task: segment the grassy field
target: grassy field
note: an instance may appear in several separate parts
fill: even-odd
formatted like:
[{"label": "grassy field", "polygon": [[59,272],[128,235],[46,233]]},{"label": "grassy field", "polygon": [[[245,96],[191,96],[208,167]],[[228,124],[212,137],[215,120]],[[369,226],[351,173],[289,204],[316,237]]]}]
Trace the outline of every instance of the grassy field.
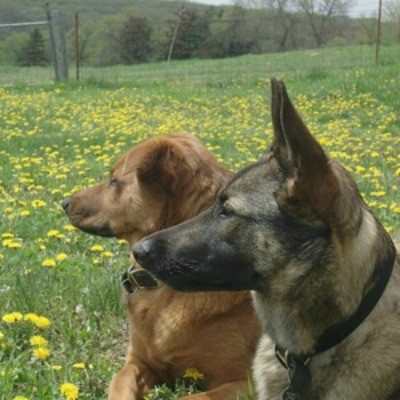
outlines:
[{"label": "grassy field", "polygon": [[[173,61],[169,64],[161,62],[131,66],[124,65],[100,68],[83,66],[80,70],[80,75],[83,80],[95,82],[99,81],[138,87],[153,85],[157,86],[167,84],[208,87],[219,87],[225,84],[240,84],[247,86],[255,80],[261,79],[272,74],[282,74],[290,72],[293,77],[297,74],[303,74],[306,70],[310,73],[320,73],[326,70],[350,71],[359,68],[365,68],[375,65],[375,47],[366,45],[349,47],[329,47],[318,49],[258,55],[248,55],[230,59]],[[52,67],[39,67],[17,68],[10,66],[0,65],[0,87],[6,87],[24,85],[50,84],[54,79],[54,71]],[[400,46],[382,46],[380,52],[380,63],[385,66],[396,65],[400,51]],[[71,63],[69,69],[69,78],[74,79],[76,75],[75,66]]]},{"label": "grassy field", "polygon": [[[124,243],[89,236],[71,228],[59,205],[63,198],[74,191],[93,184],[108,176],[108,169],[119,156],[133,145],[152,136],[174,131],[185,130],[197,135],[231,169],[236,170],[257,159],[271,142],[271,125],[269,113],[269,77],[273,74],[285,80],[292,97],[313,132],[332,156],[344,163],[353,174],[369,205],[394,237],[400,233],[400,155],[400,110],[400,62],[394,57],[384,65],[360,67],[356,55],[352,61],[350,51],[347,59],[335,59],[336,68],[320,63],[304,69],[292,67],[299,64],[299,54],[286,55],[285,64],[278,68],[273,58],[265,69],[266,56],[251,56],[207,63],[209,69],[204,73],[204,62],[173,63],[167,75],[165,63],[131,68],[132,79],[117,83],[102,82],[96,77],[82,84],[27,86],[0,89],[0,247],[0,400],[12,400],[21,396],[30,400],[67,399],[70,388],[70,399],[104,399],[109,378],[122,366],[125,349],[127,324],[121,300],[120,275],[128,266],[128,248]],[[152,398],[173,398],[172,394],[159,393]],[[191,74],[184,73],[185,65],[193,69]],[[305,63],[313,55],[301,54]]]}]

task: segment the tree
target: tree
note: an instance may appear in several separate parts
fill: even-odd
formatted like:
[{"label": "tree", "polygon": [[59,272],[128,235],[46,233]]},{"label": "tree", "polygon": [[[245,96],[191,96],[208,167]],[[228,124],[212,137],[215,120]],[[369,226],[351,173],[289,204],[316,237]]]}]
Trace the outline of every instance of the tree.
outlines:
[{"label": "tree", "polygon": [[385,3],[385,10],[384,10],[387,17],[388,21],[391,25],[392,30],[395,31],[397,27],[397,41],[400,42],[400,0],[390,0]]},{"label": "tree", "polygon": [[153,31],[149,21],[146,17],[132,17],[131,15],[125,23],[117,39],[118,49],[122,62],[126,64],[142,63],[148,61],[150,55],[152,50],[151,42],[152,38],[152,33]]},{"label": "tree", "polygon": [[208,38],[209,32],[209,20],[208,16],[202,16],[194,9],[182,9],[179,13],[177,19],[171,22],[169,30],[166,33],[166,48],[172,50],[171,57],[173,59],[186,59],[198,56],[201,52],[202,46]]},{"label": "tree", "polygon": [[385,8],[385,12],[389,20],[400,22],[400,0],[390,0],[386,2],[385,2],[384,6]]},{"label": "tree", "polygon": [[296,5],[300,12],[304,13],[310,27],[316,43],[319,48],[321,46],[327,42],[328,25],[334,16],[345,15],[347,12],[352,0],[294,0]]},{"label": "tree", "polygon": [[222,57],[230,57],[242,55],[250,52],[255,44],[255,39],[253,33],[253,27],[246,20],[248,11],[240,5],[235,4],[227,15],[226,24],[225,28],[220,32],[219,37],[223,51]]},{"label": "tree", "polygon": [[42,66],[48,64],[48,58],[46,53],[44,37],[39,29],[35,28],[31,33],[27,42],[25,46],[22,48],[17,61],[19,65],[24,66]]},{"label": "tree", "polygon": [[[13,23],[17,21],[21,21],[22,22],[27,20],[25,13],[24,14],[25,9],[21,6],[17,4],[14,0],[1,0],[0,5],[0,23],[2,24],[9,23]],[[12,36],[15,32],[9,29],[0,29],[0,40],[4,39],[9,36]]]},{"label": "tree", "polygon": [[[278,50],[283,51],[289,48],[297,48],[297,43],[295,29],[299,19],[297,13],[294,12],[294,4],[293,0],[265,0],[261,2],[272,14],[274,16],[275,24],[273,39],[278,45]],[[289,39],[291,43],[289,46]]]},{"label": "tree", "polygon": [[376,43],[376,33],[377,35],[376,28],[376,21],[377,17],[376,16],[374,17],[372,16],[368,18],[364,17],[360,19],[359,37],[358,39],[359,43],[364,44],[372,45]]}]

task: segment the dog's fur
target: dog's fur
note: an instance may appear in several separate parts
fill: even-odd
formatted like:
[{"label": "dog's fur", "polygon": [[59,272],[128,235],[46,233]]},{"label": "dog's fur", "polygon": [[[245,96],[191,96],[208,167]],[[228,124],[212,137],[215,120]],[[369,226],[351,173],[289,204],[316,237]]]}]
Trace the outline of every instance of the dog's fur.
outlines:
[{"label": "dog's fur", "polygon": [[[252,307],[250,293],[182,293],[173,291],[164,285],[160,288],[152,290],[140,290],[128,296],[128,310],[130,326],[130,342],[125,366],[113,379],[109,391],[109,400],[138,400],[155,385],[165,382],[172,385],[189,368],[197,368],[206,378],[200,383],[208,391],[188,397],[195,399],[220,399],[235,398],[238,391],[246,390],[251,367],[251,361],[261,329]],[[219,190],[230,174],[195,137],[183,133],[157,137],[134,147],[118,160],[112,169],[110,178],[101,184],[79,192],[64,200],[63,205],[72,224],[85,232],[108,237],[125,238],[131,246],[146,235],[179,223],[196,215],[211,204]]]},{"label": "dog's fur", "polygon": [[272,118],[275,135],[273,146],[266,157],[235,175],[221,191],[212,207],[194,219],[146,238],[133,248],[141,265],[172,287],[179,290],[253,290],[256,309],[263,327],[263,335],[259,344],[253,367],[257,393],[260,400],[279,400],[288,384],[288,373],[275,358],[273,347],[274,342],[294,355],[313,354],[317,340],[328,328],[347,321],[355,312],[385,263],[394,266],[389,282],[374,309],[353,332],[337,345],[312,357],[308,365],[312,374],[312,386],[302,399],[343,400],[387,400],[400,391],[400,264],[399,256],[390,237],[365,204],[355,183],[345,168],[330,159],[309,132],[290,101],[283,83],[272,80]]}]

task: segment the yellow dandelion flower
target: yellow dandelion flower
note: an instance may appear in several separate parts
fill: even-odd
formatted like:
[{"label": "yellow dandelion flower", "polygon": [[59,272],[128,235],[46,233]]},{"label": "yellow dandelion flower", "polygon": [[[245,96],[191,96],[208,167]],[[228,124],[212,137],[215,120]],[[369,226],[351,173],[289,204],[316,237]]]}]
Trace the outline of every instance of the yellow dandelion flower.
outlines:
[{"label": "yellow dandelion flower", "polygon": [[20,213],[21,216],[28,216],[30,215],[30,211],[26,210],[22,210]]},{"label": "yellow dandelion flower", "polygon": [[14,234],[10,232],[6,232],[1,235],[3,238],[13,238],[14,236]]},{"label": "yellow dandelion flower", "polygon": [[42,360],[46,360],[51,354],[51,351],[48,349],[44,347],[38,347],[33,350],[33,356],[38,359]]},{"label": "yellow dandelion flower", "polygon": [[104,250],[103,246],[99,245],[93,245],[90,249],[91,251],[96,252],[103,252]]},{"label": "yellow dandelion flower", "polygon": [[40,347],[45,347],[48,345],[48,341],[43,337],[39,335],[34,335],[36,336],[32,336],[29,340],[29,342],[31,346]]},{"label": "yellow dandelion flower", "polygon": [[73,368],[80,369],[84,369],[86,368],[85,363],[80,362],[78,363],[73,364]]},{"label": "yellow dandelion flower", "polygon": [[184,374],[184,378],[187,378],[195,380],[200,380],[204,379],[204,374],[199,371],[195,368],[189,368],[187,369],[186,369]]},{"label": "yellow dandelion flower", "polygon": [[33,313],[28,313],[23,316],[24,321],[28,321],[29,322],[34,323],[34,320],[35,321],[40,317],[37,314]]},{"label": "yellow dandelion flower", "polygon": [[13,313],[5,314],[2,318],[2,320],[7,323],[10,324],[15,323],[22,320],[23,319],[23,315],[21,313],[17,312],[11,312]]},{"label": "yellow dandelion flower", "polygon": [[374,191],[370,193],[372,195],[370,196],[380,197],[384,197],[386,194],[386,192],[384,191]]},{"label": "yellow dandelion flower", "polygon": [[78,398],[79,392],[79,388],[75,385],[71,383],[65,383],[60,386],[61,395],[62,394],[65,398],[65,400],[75,400]]},{"label": "yellow dandelion flower", "polygon": [[14,238],[12,239],[7,239],[2,242],[4,246],[11,248],[21,248],[22,246],[20,242],[19,242]]},{"label": "yellow dandelion flower", "polygon": [[56,256],[56,261],[61,262],[67,259],[68,258],[67,254],[63,253],[61,253]]},{"label": "yellow dandelion flower", "polygon": [[112,253],[108,251],[105,251],[101,253],[101,256],[105,258],[108,258],[113,256],[113,255]]},{"label": "yellow dandelion flower", "polygon": [[57,371],[58,371],[62,369],[62,366],[60,365],[52,365],[51,368],[52,370]]},{"label": "yellow dandelion flower", "polygon": [[33,207],[38,208],[44,207],[48,204],[47,203],[39,199],[35,199],[34,201],[33,199],[31,203]]},{"label": "yellow dandelion flower", "polygon": [[16,396],[12,399],[15,400],[30,400],[26,397],[22,396]]},{"label": "yellow dandelion flower", "polygon": [[51,230],[47,233],[47,234],[48,237],[59,238],[57,239],[64,238],[64,235],[60,232],[57,230],[53,230],[55,229]]},{"label": "yellow dandelion flower", "polygon": [[43,261],[42,265],[48,267],[55,267],[56,265],[56,261],[54,259],[48,258]]},{"label": "yellow dandelion flower", "polygon": [[41,316],[39,316],[33,323],[40,329],[46,329],[50,327],[51,323],[51,322],[48,318]]}]

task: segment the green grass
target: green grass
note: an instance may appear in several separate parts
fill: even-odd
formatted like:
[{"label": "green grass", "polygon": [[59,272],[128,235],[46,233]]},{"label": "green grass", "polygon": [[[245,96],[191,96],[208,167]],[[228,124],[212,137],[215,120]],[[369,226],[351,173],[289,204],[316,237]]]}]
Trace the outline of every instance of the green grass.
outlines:
[{"label": "green grass", "polygon": [[[351,47],[328,47],[321,49],[257,55],[248,55],[230,59],[173,61],[169,64],[165,62],[157,62],[132,66],[126,66],[122,65],[102,68],[90,67],[82,67],[80,72],[81,80],[102,84],[106,82],[113,85],[120,84],[142,87],[163,85],[184,84],[189,86],[212,87],[240,84],[246,86],[273,74],[284,74],[289,72],[293,75],[308,72],[310,80],[320,79],[325,70],[341,73],[356,68],[373,67],[375,63],[375,46],[355,46]],[[54,78],[52,67],[17,68],[8,66],[0,66],[0,87],[26,84],[33,85],[51,83]],[[397,65],[397,59],[400,50],[399,46],[382,46],[380,59],[383,66]],[[75,67],[72,62],[69,67],[69,73],[71,80],[75,79],[76,74]]]},{"label": "green grass", "polygon": [[[351,171],[372,209],[394,237],[400,233],[399,155],[400,63],[394,56],[396,49],[386,48],[386,61],[381,65],[359,62],[367,47],[347,50],[328,49],[316,55],[311,52],[239,57],[229,60],[174,62],[168,67],[164,63],[130,67],[115,67],[108,70],[84,70],[83,76],[91,80],[56,85],[14,86],[0,90],[0,327],[3,337],[0,341],[0,399],[9,400],[20,394],[32,400],[60,399],[60,385],[69,381],[80,387],[80,399],[105,399],[108,381],[123,363],[127,337],[127,326],[119,284],[120,275],[127,267],[128,247],[113,240],[96,238],[70,229],[60,206],[61,200],[72,191],[88,186],[107,176],[110,165],[132,145],[160,133],[185,130],[197,135],[231,169],[236,170],[257,159],[271,142],[271,124],[269,114],[269,76],[274,75],[285,80],[292,97],[313,132],[332,156],[345,164]],[[34,313],[51,319],[51,326],[44,331],[26,321],[7,324],[1,317],[10,312]],[[52,356],[42,361],[34,357],[29,337],[41,333],[48,341]],[[0,69],[0,81],[3,85],[25,71]],[[46,259],[55,260],[56,267],[42,266]],[[102,245],[103,251],[90,250],[93,245]],[[66,260],[56,261],[58,254],[67,254]],[[73,366],[80,362],[86,363],[85,370]],[[22,247],[10,248],[10,243],[17,243]]]}]

